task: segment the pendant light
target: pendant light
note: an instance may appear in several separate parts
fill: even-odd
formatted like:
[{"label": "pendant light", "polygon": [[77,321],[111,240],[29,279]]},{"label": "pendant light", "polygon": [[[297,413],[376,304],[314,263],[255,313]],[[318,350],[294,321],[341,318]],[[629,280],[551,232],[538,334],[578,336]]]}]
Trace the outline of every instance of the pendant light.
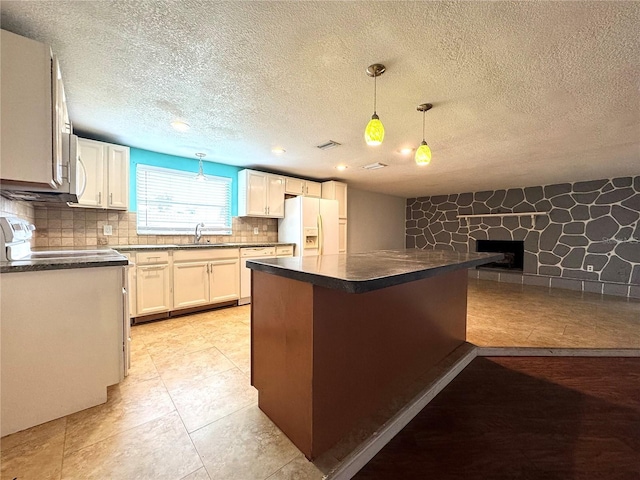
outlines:
[{"label": "pendant light", "polygon": [[203,172],[203,163],[202,158],[206,156],[206,154],[204,153],[196,153],[195,156],[199,158],[199,171],[195,178],[195,180],[200,182],[205,181],[206,181],[206,178]]},{"label": "pendant light", "polygon": [[432,156],[431,150],[427,143],[425,139],[425,119],[426,111],[430,110],[434,106],[429,103],[418,105],[417,110],[423,112],[423,139],[420,146],[416,151],[415,156],[415,161],[417,165],[422,166],[427,165],[430,163]]},{"label": "pendant light", "polygon": [[369,122],[366,127],[364,136],[368,146],[376,146],[381,144],[383,140],[385,131],[384,132],[384,127],[376,112],[377,88],[376,79],[386,71],[386,67],[381,64],[373,64],[366,69],[367,75],[374,78],[374,112]]}]

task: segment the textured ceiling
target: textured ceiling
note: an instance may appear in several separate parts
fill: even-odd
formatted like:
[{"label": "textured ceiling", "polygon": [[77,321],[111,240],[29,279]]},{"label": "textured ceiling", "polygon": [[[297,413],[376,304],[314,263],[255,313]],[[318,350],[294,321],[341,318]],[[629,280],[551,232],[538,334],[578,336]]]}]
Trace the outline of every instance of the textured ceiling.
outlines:
[{"label": "textured ceiling", "polygon": [[[208,160],[280,171],[316,179],[340,178],[359,188],[405,197],[585,180],[640,173],[640,2],[233,2],[194,0],[166,1],[1,1],[1,27],[52,45],[60,60],[72,119],[78,131],[136,147],[192,158],[195,152],[206,151]],[[367,147],[362,134],[372,112],[373,80],[364,73],[367,65],[384,62],[388,70],[378,81],[378,113],[386,128],[385,142],[380,147]],[[401,147],[417,147],[421,141],[422,118],[415,106],[428,101],[436,105],[426,116],[427,138],[434,155],[430,166],[420,168],[398,152]],[[169,123],[179,117],[193,127],[186,133],[174,132]],[[314,147],[332,138],[343,146],[324,152]],[[387,169],[366,171],[359,166],[378,161],[389,164]],[[274,146],[283,146],[287,152],[279,157],[270,152]],[[350,165],[344,173],[333,169],[339,162]]]}]

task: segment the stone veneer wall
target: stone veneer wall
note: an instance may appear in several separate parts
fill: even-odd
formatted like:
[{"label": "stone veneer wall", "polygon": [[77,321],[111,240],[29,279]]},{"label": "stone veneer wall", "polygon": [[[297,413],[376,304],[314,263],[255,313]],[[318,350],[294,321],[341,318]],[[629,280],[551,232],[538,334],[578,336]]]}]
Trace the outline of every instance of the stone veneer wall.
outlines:
[{"label": "stone veneer wall", "polygon": [[[184,244],[193,242],[193,235],[137,235],[136,230],[136,213],[132,212],[51,206],[43,207],[39,206],[35,208],[35,247],[57,247],[113,245],[162,244]],[[235,216],[232,220],[232,235],[216,236],[203,235],[201,242],[222,243],[249,242],[276,242],[278,238],[277,227],[277,219],[243,218]],[[114,233],[110,236],[103,235],[103,225],[111,225]],[[259,234],[253,234],[254,226],[259,228]]]},{"label": "stone veneer wall", "polygon": [[[636,297],[640,298],[640,176],[502,190],[413,198],[407,199],[406,214],[406,248],[422,248],[447,249],[464,252],[475,252],[477,239],[504,240],[523,240],[525,250],[523,283],[544,284],[544,280],[526,277],[531,276],[550,277],[546,284],[558,287]],[[457,219],[458,214],[486,214],[530,211],[549,212],[532,222],[531,217],[489,217],[466,219]],[[497,279],[497,272],[487,272],[484,277]],[[593,265],[593,272],[587,272],[587,265]],[[517,281],[516,277],[506,281]]]}]

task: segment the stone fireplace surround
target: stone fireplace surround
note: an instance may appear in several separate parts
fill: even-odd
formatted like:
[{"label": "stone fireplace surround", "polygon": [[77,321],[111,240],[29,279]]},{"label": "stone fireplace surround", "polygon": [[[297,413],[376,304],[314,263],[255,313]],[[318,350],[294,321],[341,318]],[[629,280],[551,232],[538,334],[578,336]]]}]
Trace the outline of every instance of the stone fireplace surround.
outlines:
[{"label": "stone fireplace surround", "polygon": [[[407,199],[406,214],[406,248],[445,249],[466,252],[476,252],[476,239],[507,240],[524,240],[524,262],[523,273],[470,270],[470,276],[480,278],[640,298],[640,176],[502,190],[411,198]],[[548,213],[533,219],[529,217],[491,217],[497,213],[519,213],[532,211]],[[458,219],[457,215],[486,215],[481,218]],[[588,265],[593,265],[593,272],[586,271]]]}]

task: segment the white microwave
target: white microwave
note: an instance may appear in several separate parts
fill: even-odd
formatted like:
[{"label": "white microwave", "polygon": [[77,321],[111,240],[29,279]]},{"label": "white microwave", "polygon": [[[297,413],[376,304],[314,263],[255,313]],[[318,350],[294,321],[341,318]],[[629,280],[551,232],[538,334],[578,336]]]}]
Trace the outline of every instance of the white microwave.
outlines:
[{"label": "white microwave", "polygon": [[23,183],[2,183],[0,190],[0,194],[6,198],[23,201],[58,202],[78,202],[77,168],[79,156],[78,137],[72,134],[62,133],[62,154],[59,160],[56,164],[57,172],[57,176],[61,181],[57,188],[49,187],[35,186]]}]

